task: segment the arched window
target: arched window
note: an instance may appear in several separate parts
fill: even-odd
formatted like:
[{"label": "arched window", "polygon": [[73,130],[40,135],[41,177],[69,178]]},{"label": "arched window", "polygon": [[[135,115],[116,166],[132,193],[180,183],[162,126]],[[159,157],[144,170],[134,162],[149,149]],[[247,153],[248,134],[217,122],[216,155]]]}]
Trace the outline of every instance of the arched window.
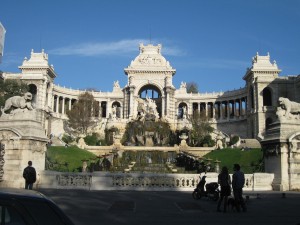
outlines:
[{"label": "arched window", "polygon": [[32,104],[34,107],[35,108],[36,108],[37,98],[37,86],[34,84],[29,84],[28,87],[29,87],[29,91],[32,95]]},{"label": "arched window", "polygon": [[263,106],[272,106],[272,94],[270,88],[264,88],[263,91]]},{"label": "arched window", "polygon": [[161,92],[158,87],[157,87],[153,85],[145,85],[140,89],[138,94],[140,98],[144,99],[148,98],[152,99],[155,103],[157,107],[157,111],[160,117],[161,117],[162,113],[162,101],[161,96],[162,96]]},{"label": "arched window", "polygon": [[178,118],[186,118],[187,114],[187,112],[188,108],[186,103],[184,102],[183,102],[179,104],[178,109]]},{"label": "arched window", "polygon": [[121,118],[121,104],[118,102],[116,101],[112,103],[112,116],[115,116],[117,118]]}]

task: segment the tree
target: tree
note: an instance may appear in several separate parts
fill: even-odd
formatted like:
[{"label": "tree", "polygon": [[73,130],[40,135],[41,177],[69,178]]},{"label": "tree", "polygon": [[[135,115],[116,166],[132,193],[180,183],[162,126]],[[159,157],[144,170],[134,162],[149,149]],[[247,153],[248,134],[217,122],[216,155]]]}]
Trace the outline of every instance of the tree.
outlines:
[{"label": "tree", "polygon": [[188,93],[198,93],[199,92],[197,83],[193,82],[188,82],[186,86],[187,92]]},{"label": "tree", "polygon": [[26,84],[19,80],[9,80],[11,79],[4,80],[0,79],[0,106],[4,106],[6,100],[11,97],[16,96],[23,96],[24,94],[24,93],[28,92],[29,88]]},{"label": "tree", "polygon": [[211,146],[214,144],[212,139],[210,135],[212,131],[213,133],[213,129],[208,121],[207,117],[206,117],[202,115],[197,111],[195,111],[191,119],[192,124],[191,137],[192,145],[197,147],[202,146],[205,144],[209,146]]},{"label": "tree", "polygon": [[86,92],[78,96],[78,101],[75,103],[70,111],[67,111],[68,119],[69,117],[68,124],[69,126],[74,129],[78,132],[83,134],[87,134],[88,128],[95,124],[96,123],[95,119],[95,115],[97,115],[99,111],[99,103],[94,99],[93,95],[87,92]]}]

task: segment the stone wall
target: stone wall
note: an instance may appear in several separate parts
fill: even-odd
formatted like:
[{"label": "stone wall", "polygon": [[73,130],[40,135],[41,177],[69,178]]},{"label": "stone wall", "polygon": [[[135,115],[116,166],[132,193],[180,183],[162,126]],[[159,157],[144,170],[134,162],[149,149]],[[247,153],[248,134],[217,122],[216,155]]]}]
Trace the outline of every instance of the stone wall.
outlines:
[{"label": "stone wall", "polygon": [[247,132],[247,120],[241,120],[237,121],[231,121],[219,123],[218,122],[216,128],[227,134],[231,134],[240,136],[242,138],[246,138],[248,137]]},{"label": "stone wall", "polygon": [[[41,175],[40,180],[36,183],[34,188],[74,189],[101,190],[123,190],[162,191],[193,191],[199,181],[199,174],[151,174],[129,173],[109,173],[105,172],[83,173],[63,173],[48,171],[44,171]],[[272,190],[272,183],[275,175],[268,173],[255,173],[253,174],[246,174],[245,177],[246,180],[244,190],[247,191],[267,191]],[[207,178],[206,179],[207,183],[213,182],[217,182],[218,173],[206,173]]]}]

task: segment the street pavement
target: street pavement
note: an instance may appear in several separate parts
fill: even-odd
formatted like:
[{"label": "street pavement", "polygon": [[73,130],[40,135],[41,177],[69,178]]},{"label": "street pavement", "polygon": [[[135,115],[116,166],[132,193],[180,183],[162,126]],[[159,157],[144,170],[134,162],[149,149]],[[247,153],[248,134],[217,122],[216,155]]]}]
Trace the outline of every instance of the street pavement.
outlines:
[{"label": "street pavement", "polygon": [[300,192],[284,192],[285,197],[282,192],[244,192],[245,197],[249,196],[247,203],[247,212],[238,212],[230,210],[226,213],[216,211],[217,202],[205,198],[198,200],[193,200],[191,192],[163,191],[99,191],[77,190],[53,189],[39,189],[39,191],[47,196],[60,206],[60,207],[72,220],[77,225],[160,225],[176,225],[195,224],[214,225],[218,224],[227,225],[277,225],[300,225]]}]

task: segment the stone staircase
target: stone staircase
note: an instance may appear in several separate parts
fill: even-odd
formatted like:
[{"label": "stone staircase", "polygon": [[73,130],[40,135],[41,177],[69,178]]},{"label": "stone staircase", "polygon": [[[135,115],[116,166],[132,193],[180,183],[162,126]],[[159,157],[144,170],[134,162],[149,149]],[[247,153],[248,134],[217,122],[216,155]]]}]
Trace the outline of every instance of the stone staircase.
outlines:
[{"label": "stone staircase", "polygon": [[56,137],[52,137],[51,140],[51,145],[54,146],[65,146],[65,142],[63,142],[60,138]]}]

